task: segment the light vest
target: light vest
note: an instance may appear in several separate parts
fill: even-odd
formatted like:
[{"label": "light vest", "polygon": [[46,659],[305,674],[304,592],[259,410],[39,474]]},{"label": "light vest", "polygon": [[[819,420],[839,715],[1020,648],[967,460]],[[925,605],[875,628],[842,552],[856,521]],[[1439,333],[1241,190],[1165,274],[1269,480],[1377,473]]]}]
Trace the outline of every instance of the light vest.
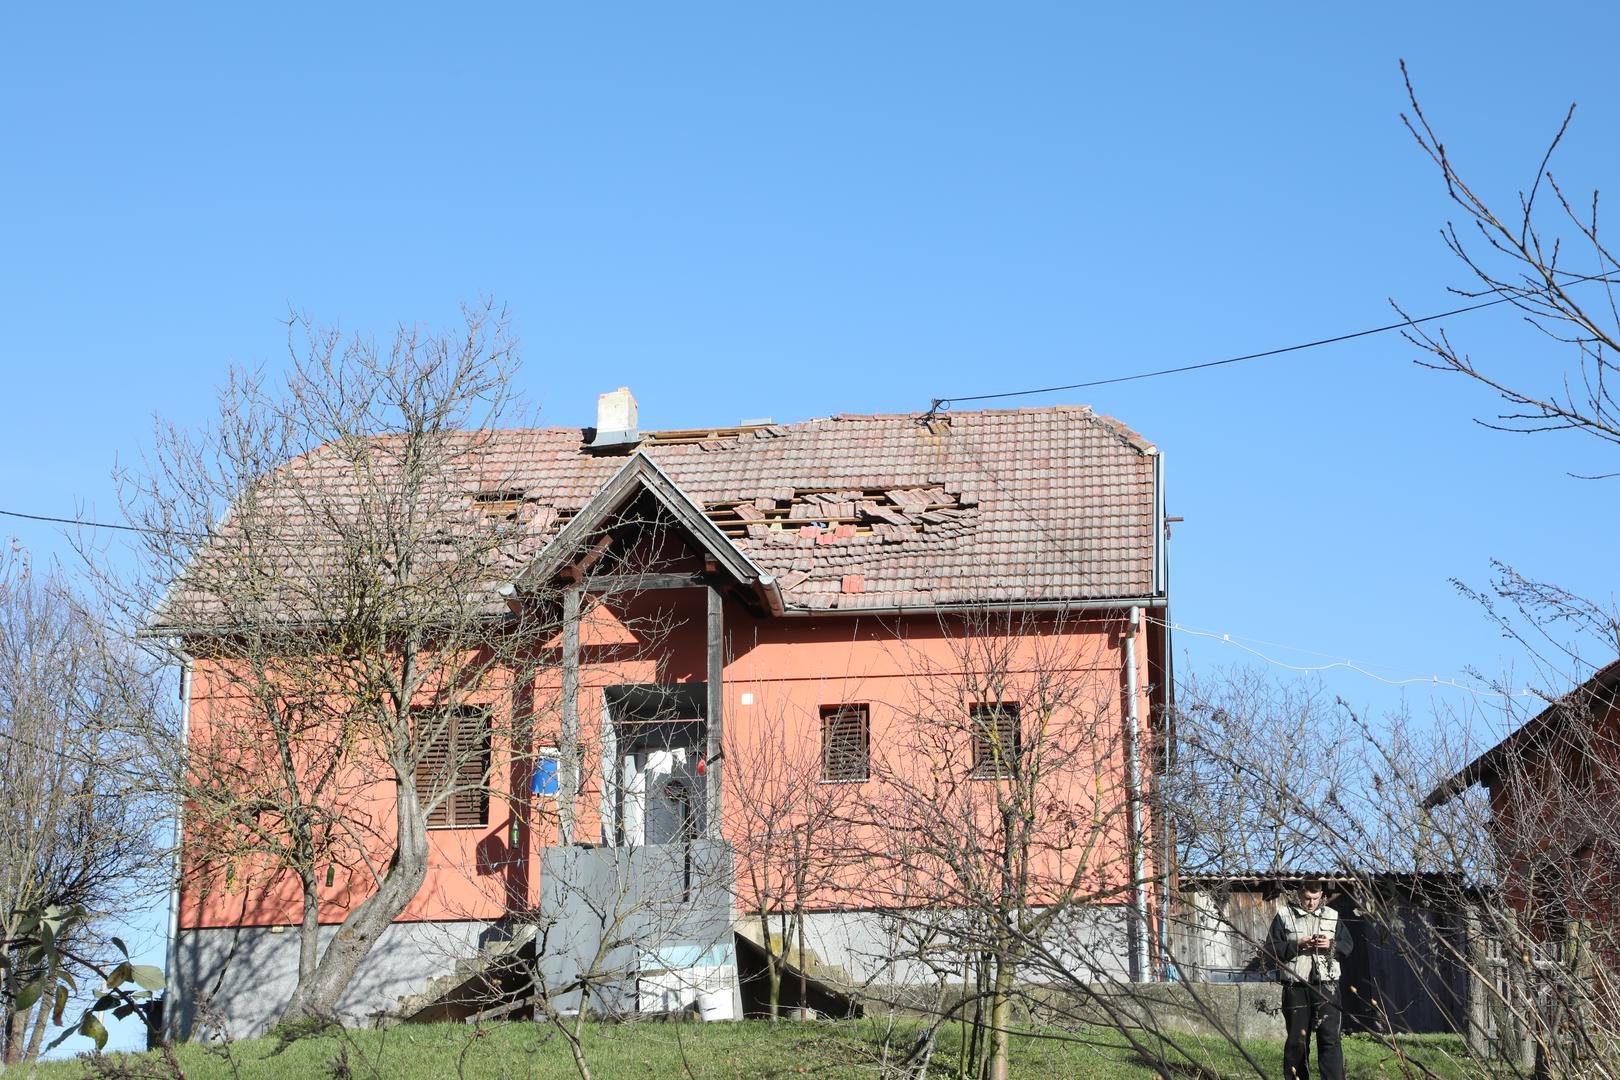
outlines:
[{"label": "light vest", "polygon": [[[1278,914],[1291,941],[1297,946],[1307,938],[1318,935],[1326,935],[1331,943],[1335,938],[1340,915],[1324,901],[1315,912],[1309,912],[1289,900],[1278,904]],[[1325,983],[1339,981],[1340,969],[1337,953],[1331,944],[1326,952],[1302,952],[1281,966],[1279,973],[1282,981],[1294,983]]]}]

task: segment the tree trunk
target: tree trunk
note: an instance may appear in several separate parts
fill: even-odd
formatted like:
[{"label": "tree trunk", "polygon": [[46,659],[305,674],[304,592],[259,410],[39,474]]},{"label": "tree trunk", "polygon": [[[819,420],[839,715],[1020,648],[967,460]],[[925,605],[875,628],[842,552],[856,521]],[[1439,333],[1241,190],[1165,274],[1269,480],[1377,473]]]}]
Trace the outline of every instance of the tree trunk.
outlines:
[{"label": "tree trunk", "polygon": [[299,986],[283,1013],[282,1023],[335,1019],[336,1003],[351,982],[357,969],[392,922],[417,894],[426,877],[428,850],[426,824],[412,772],[396,763],[396,818],[397,836],[394,854],[376,892],[352,909],[323,953],[312,975]]},{"label": "tree trunk", "polygon": [[583,1050],[582,1037],[589,991],[589,987],[583,987],[581,993],[580,1007],[571,1029],[567,1029],[570,1051],[576,1068],[582,1080],[592,1080],[592,1074]]},{"label": "tree trunk", "polygon": [[46,1032],[49,1026],[51,1008],[43,997],[38,1004],[33,1029],[25,1054],[25,1061],[37,1061],[42,1049]]},{"label": "tree trunk", "polygon": [[0,1058],[7,1065],[14,1064],[20,1060],[26,1037],[27,1013],[15,1009],[16,996],[23,983],[17,976],[17,964],[22,956],[20,950],[12,950],[11,963],[5,970],[4,1003],[0,1010],[0,1037],[3,1041],[3,1053]]},{"label": "tree trunk", "polygon": [[781,973],[779,959],[773,946],[768,913],[762,908],[759,914],[759,919],[766,956],[768,987],[768,1001],[769,1019],[773,1022],[780,1020],[780,1007]]},{"label": "tree trunk", "polygon": [[798,1018],[802,1020],[810,1018],[808,1014],[808,987],[805,922],[802,901],[801,901],[795,914],[796,927],[797,931],[799,983]]},{"label": "tree trunk", "polygon": [[300,929],[298,979],[298,986],[306,984],[316,970],[319,957],[319,904],[317,879],[312,866],[308,873],[301,875],[302,893],[302,917]]},{"label": "tree trunk", "polygon": [[8,1001],[5,1012],[4,1037],[5,1041],[3,1059],[5,1065],[16,1064],[20,1059],[26,1036],[27,1013],[14,1010]]},{"label": "tree trunk", "polygon": [[989,1044],[986,1073],[988,1080],[1009,1080],[1010,1060],[1011,993],[1014,969],[1005,957],[998,957],[992,1002]]}]

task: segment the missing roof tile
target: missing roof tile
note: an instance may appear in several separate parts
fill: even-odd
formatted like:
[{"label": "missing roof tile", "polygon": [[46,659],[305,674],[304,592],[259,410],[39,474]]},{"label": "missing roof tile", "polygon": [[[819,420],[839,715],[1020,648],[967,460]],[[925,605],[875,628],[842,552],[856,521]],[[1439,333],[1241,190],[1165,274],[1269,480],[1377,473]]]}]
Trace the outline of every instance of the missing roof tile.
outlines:
[{"label": "missing roof tile", "polygon": [[707,516],[727,535],[735,539],[759,536],[762,528],[768,532],[809,528],[830,533],[829,542],[869,536],[893,542],[957,522],[969,503],[946,492],[942,486],[935,484],[913,487],[861,488],[794,488],[787,497],[713,501],[704,505]]}]

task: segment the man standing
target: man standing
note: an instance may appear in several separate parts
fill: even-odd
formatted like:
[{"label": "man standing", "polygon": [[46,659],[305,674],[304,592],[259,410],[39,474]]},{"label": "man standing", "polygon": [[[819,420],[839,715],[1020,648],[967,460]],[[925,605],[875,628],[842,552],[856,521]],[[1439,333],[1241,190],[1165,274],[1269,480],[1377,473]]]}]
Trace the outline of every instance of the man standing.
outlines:
[{"label": "man standing", "polygon": [[1324,883],[1320,880],[1303,881],[1296,896],[1281,901],[1268,933],[1267,951],[1278,968],[1282,986],[1282,1008],[1287,1032],[1284,1053],[1284,1080],[1309,1080],[1308,1062],[1311,1031],[1316,1031],[1319,1072],[1323,1080],[1344,1080],[1344,1070],[1340,1037],[1342,1017],[1338,994],[1340,964],[1350,953],[1354,944],[1337,911],[1326,905]]}]

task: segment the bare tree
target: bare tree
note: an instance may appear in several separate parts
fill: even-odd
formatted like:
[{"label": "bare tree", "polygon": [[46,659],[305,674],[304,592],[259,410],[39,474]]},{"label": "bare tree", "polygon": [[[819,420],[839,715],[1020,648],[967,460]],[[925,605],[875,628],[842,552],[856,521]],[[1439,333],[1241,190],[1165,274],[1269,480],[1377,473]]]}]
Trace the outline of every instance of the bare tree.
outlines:
[{"label": "bare tree", "polygon": [[[515,611],[496,591],[533,552],[537,507],[512,478],[514,434],[495,431],[511,410],[515,350],[503,314],[487,305],[465,310],[465,326],[444,334],[403,326],[386,347],[296,318],[289,324],[289,367],[282,387],[259,372],[235,371],[219,396],[219,419],[199,433],[161,426],[145,467],[120,473],[127,514],[139,540],[140,577],[110,582],[113,593],[191,673],[194,701],[190,743],[176,787],[186,800],[187,871],[194,889],[272,889],[291,879],[301,912],[297,987],[282,1016],[287,1021],[329,1018],[364,957],[419,890],[427,873],[429,820],[485,798],[495,743],[508,749],[531,745],[528,716],[514,716],[513,697],[531,678],[549,632],[543,596]],[[340,869],[359,900],[329,913],[342,919],[339,933],[321,950],[322,888]]]},{"label": "bare tree", "polygon": [[829,892],[845,881],[851,856],[850,823],[862,785],[868,777],[869,716],[862,707],[850,707],[806,724],[779,716],[756,725],[746,738],[734,732],[728,735],[725,807],[736,856],[738,902],[756,923],[766,956],[769,1018],[779,1018],[783,972],[792,955],[800,977],[796,995],[801,1010],[808,1008],[807,913],[818,903],[830,903]]},{"label": "bare tree", "polygon": [[[1620,443],[1620,419],[1613,394],[1616,349],[1620,339],[1620,304],[1615,293],[1620,265],[1600,234],[1599,193],[1594,189],[1588,199],[1569,192],[1549,166],[1574,117],[1572,104],[1544,153],[1528,187],[1519,191],[1510,212],[1500,214],[1480,189],[1465,178],[1425,114],[1408,74],[1406,85],[1411,112],[1401,117],[1418,145],[1439,170],[1451,200],[1462,212],[1462,227],[1448,221],[1443,231],[1445,243],[1467,270],[1473,284],[1453,290],[1466,298],[1507,302],[1556,347],[1569,350],[1572,362],[1537,385],[1525,385],[1495,362],[1480,363],[1444,331],[1430,331],[1413,322],[1406,335],[1432,356],[1431,366],[1463,375],[1492,389],[1505,404],[1507,410],[1485,424],[1499,430],[1526,433],[1573,430],[1610,445]],[[1614,476],[1612,469],[1583,475]]]},{"label": "bare tree", "polygon": [[[1514,1072],[1567,1076],[1615,1076],[1616,961],[1620,958],[1611,869],[1620,845],[1620,753],[1616,753],[1612,693],[1583,691],[1559,699],[1528,722],[1498,722],[1514,732],[1485,754],[1464,736],[1485,726],[1485,716],[1365,719],[1309,684],[1277,684],[1254,672],[1240,671],[1187,683],[1181,693],[1179,776],[1167,789],[1166,811],[1176,816],[1184,871],[1270,877],[1279,886],[1302,873],[1329,875],[1361,927],[1359,948],[1377,951],[1340,985],[1345,1008],[1396,1054],[1399,1075],[1431,1075],[1438,1062],[1409,1053],[1397,1037],[1417,1012],[1465,1034],[1473,1051]],[[1199,941],[1236,961],[1263,960],[1266,916],[1223,905],[1208,891],[1174,918],[1170,932],[1188,943],[1185,992],[1217,1013],[1195,955]],[[1242,1033],[1227,1027],[1222,1033],[1238,1044]]]},{"label": "bare tree", "polygon": [[585,1036],[587,1019],[632,1019],[642,1015],[674,1016],[702,1009],[705,997],[732,998],[734,970],[725,965],[706,962],[731,939],[731,858],[726,846],[691,835],[683,843],[590,848],[558,847],[546,852],[542,883],[545,893],[535,928],[538,955],[521,1001],[534,1006],[536,1023],[562,1033],[581,1080],[592,1076]]},{"label": "bare tree", "polygon": [[1176,823],[1177,867],[1184,874],[1274,872],[1336,869],[1343,854],[1340,827],[1320,824],[1342,818],[1359,795],[1362,776],[1358,760],[1362,734],[1316,684],[1293,681],[1279,683],[1252,669],[1239,668],[1185,678],[1178,690],[1178,752],[1175,770],[1168,776],[1160,794]]},{"label": "bare tree", "polygon": [[[1424,805],[1449,821],[1429,837],[1472,837],[1469,851],[1443,850],[1436,857],[1462,862],[1496,889],[1502,901],[1483,916],[1491,970],[1480,975],[1493,990],[1491,1029],[1508,1033],[1547,1071],[1613,1076],[1616,941],[1610,873],[1615,845],[1616,787],[1611,704],[1595,700],[1587,677],[1620,654],[1620,614],[1611,598],[1587,597],[1497,561],[1487,589],[1458,584],[1523,651],[1543,683],[1541,712],[1527,720],[1509,715],[1515,730],[1471,776],[1490,792],[1437,789]],[[1442,236],[1470,279],[1460,295],[1511,304],[1546,341],[1549,361],[1531,355],[1526,375],[1502,355],[1478,359],[1446,334],[1411,326],[1407,337],[1427,351],[1430,365],[1489,387],[1505,406],[1486,426],[1513,433],[1575,432],[1596,441],[1601,457],[1568,470],[1576,478],[1605,479],[1620,475],[1606,460],[1620,439],[1614,387],[1620,318],[1615,292],[1620,266],[1602,234],[1598,189],[1586,194],[1558,178],[1552,162],[1576,119],[1574,104],[1565,112],[1527,184],[1510,199],[1496,199],[1462,169],[1425,112],[1409,74],[1407,128],[1440,175],[1462,223],[1448,222]]]},{"label": "bare tree", "polygon": [[36,572],[23,551],[0,554],[0,940],[7,941],[0,1006],[0,1038],[6,1063],[37,1057],[53,1013],[61,1015],[54,998],[19,1002],[19,993],[47,973],[31,964],[27,924],[36,926],[47,911],[76,911],[75,917],[59,919],[61,939],[42,955],[60,957],[61,966],[86,974],[106,952],[105,916],[139,902],[144,890],[155,889],[164,847],[160,833],[163,806],[148,778],[155,772],[154,750],[169,714],[153,664],[134,649],[57,574]]},{"label": "bare tree", "polygon": [[[1102,661],[1114,653],[1099,625],[1082,616],[989,610],[943,618],[939,635],[925,643],[915,636],[904,645],[915,671],[897,721],[873,765],[875,783],[864,805],[867,889],[876,904],[913,920],[919,960],[962,973],[962,999],[939,1020],[970,1011],[975,1020],[959,1066],[998,1080],[1009,1075],[1015,1003],[1024,998],[1026,969],[1042,948],[1075,935],[1110,934],[1113,913],[1126,911],[1149,863],[1135,856],[1146,839],[1143,790],[1132,790],[1131,750],[1120,670]],[[1150,741],[1145,733],[1135,749],[1146,760]],[[1108,952],[1117,957],[1127,935],[1118,935]],[[931,1050],[931,1037],[912,1054],[919,1059]]]},{"label": "bare tree", "polygon": [[1467,1025],[1475,1043],[1516,1067],[1554,1076],[1620,1077],[1620,1025],[1620,909],[1616,905],[1613,868],[1620,853],[1620,754],[1612,685],[1599,678],[1557,698],[1483,754],[1453,755],[1449,776],[1421,796],[1421,840],[1432,862],[1459,868],[1459,875],[1484,887],[1472,909],[1469,948],[1448,959],[1466,969],[1477,994]]}]

